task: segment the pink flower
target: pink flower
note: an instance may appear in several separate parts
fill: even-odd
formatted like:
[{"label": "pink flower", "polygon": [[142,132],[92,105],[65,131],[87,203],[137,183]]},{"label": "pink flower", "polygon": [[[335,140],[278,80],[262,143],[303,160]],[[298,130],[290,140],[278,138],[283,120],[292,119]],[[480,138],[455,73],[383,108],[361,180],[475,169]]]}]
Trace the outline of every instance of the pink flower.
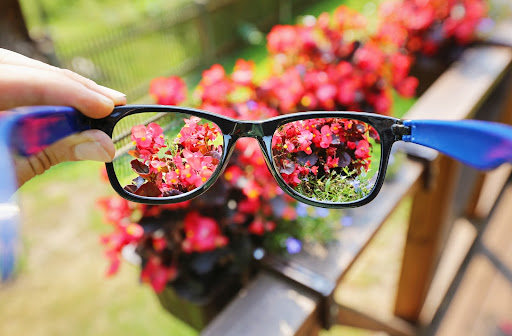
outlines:
[{"label": "pink flower", "polygon": [[161,78],[156,78],[151,81],[150,86],[149,92],[154,98],[158,104],[169,105],[177,105],[186,100],[186,87],[185,83],[181,78],[177,77],[171,77],[167,78],[159,77]]},{"label": "pink flower", "polygon": [[320,146],[323,148],[328,148],[332,142],[332,132],[329,125],[324,125],[321,129],[321,139]]},{"label": "pink flower", "polygon": [[117,197],[109,197],[107,198],[101,198],[98,202],[99,206],[104,210],[105,220],[112,224],[116,224],[129,217],[132,212],[129,202],[123,198]]},{"label": "pink flower", "polygon": [[300,145],[300,150],[301,150],[307,153],[308,155],[312,153],[311,145],[312,143],[311,141],[313,137],[313,133],[308,130],[303,130],[297,137],[297,139]]},{"label": "pink flower", "polygon": [[412,61],[412,57],[401,53],[395,53],[391,55],[390,59],[392,67],[391,69],[393,77],[393,82],[396,83],[400,82],[408,76]]},{"label": "pink flower", "polygon": [[220,64],[215,64],[210,69],[203,71],[203,76],[196,91],[199,97],[205,102],[213,104],[226,104],[230,93],[233,89],[233,84],[229,78],[226,75],[224,68]]},{"label": "pink flower", "polygon": [[365,159],[370,156],[369,150],[370,152],[370,147],[369,143],[365,140],[360,140],[357,145],[357,148],[355,152],[356,158],[361,159]]},{"label": "pink flower", "polygon": [[298,38],[297,29],[295,26],[285,25],[278,25],[273,27],[269,34],[267,36],[268,44],[267,42],[267,47],[270,53],[286,53],[290,51],[294,52],[299,45],[300,41]]},{"label": "pink flower", "polygon": [[253,79],[254,73],[255,65],[253,61],[247,61],[240,59],[236,62],[233,73],[231,77],[235,83],[246,86],[251,84]]},{"label": "pink flower", "polygon": [[140,149],[153,149],[153,148],[157,150],[165,146],[165,138],[162,132],[162,128],[158,124],[154,123],[150,123],[147,127],[143,125],[136,125],[132,127],[131,134],[131,140],[135,142],[136,146]]},{"label": "pink flower", "polygon": [[356,102],[356,96],[358,89],[357,84],[355,81],[347,79],[339,84],[338,92],[337,97],[338,102],[342,104],[343,105],[348,105],[352,104]]},{"label": "pink flower", "polygon": [[226,79],[226,74],[224,69],[221,65],[217,64],[214,64],[210,69],[203,71],[202,78],[202,83],[205,85],[212,85],[218,83],[218,82]]},{"label": "pink flower", "polygon": [[147,128],[143,125],[137,125],[132,127],[131,136],[132,141],[135,141],[137,146],[141,148],[145,148],[149,147],[152,143],[152,138],[148,136],[147,132]]},{"label": "pink flower", "polygon": [[293,187],[295,187],[301,183],[301,181],[299,178],[299,172],[300,172],[297,168],[295,171],[290,174],[288,174],[282,173],[281,175],[284,181],[289,185]]},{"label": "pink flower", "polygon": [[323,84],[316,89],[316,95],[318,99],[319,104],[324,108],[330,110],[332,110],[335,106],[334,100],[336,96],[337,92],[336,86],[335,86],[331,84]]}]

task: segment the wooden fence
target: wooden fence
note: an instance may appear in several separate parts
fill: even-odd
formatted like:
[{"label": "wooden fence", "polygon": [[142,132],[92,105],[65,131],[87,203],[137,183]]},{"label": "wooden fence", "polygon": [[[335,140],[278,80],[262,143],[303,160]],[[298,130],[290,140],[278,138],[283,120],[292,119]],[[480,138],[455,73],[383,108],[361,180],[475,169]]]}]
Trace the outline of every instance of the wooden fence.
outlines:
[{"label": "wooden fence", "polygon": [[[262,261],[263,271],[203,330],[202,335],[212,336],[265,335],[317,335],[320,329],[336,323],[387,332],[392,335],[413,335],[421,332],[420,315],[448,235],[454,219],[469,213],[474,215],[473,201],[480,193],[485,176],[429,149],[407,146],[416,155],[405,162],[394,180],[387,181],[378,197],[371,204],[350,211],[354,224],[342,230],[337,242],[328,246],[324,254],[314,254],[303,251],[298,255],[287,258],[265,257]],[[504,120],[512,115],[512,49],[504,46],[481,44],[468,49],[420,98],[407,114],[405,119],[418,119],[423,118],[453,120],[472,118],[491,120]],[[397,292],[394,311],[395,318],[389,321],[382,321],[367,314],[335,303],[333,296],[334,290],[385,221],[403,199],[409,195],[413,198],[403,262]],[[505,33],[503,41],[512,45],[510,38]]]},{"label": "wooden fence", "polygon": [[110,29],[98,35],[75,37],[71,40],[55,40],[55,49],[61,66],[75,71],[95,80],[99,83],[126,93],[131,101],[135,101],[148,94],[149,83],[152,78],[171,75],[185,76],[207,67],[235,50],[245,46],[251,34],[261,31],[266,32],[277,23],[290,20],[300,10],[309,3],[305,0],[195,0],[175,8],[171,8],[146,19]]}]

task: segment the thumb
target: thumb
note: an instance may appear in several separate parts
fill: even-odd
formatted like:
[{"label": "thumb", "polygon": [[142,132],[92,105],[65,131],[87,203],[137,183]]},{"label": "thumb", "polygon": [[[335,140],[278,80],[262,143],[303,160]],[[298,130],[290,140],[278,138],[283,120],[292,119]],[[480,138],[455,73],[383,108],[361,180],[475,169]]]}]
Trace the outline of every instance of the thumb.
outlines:
[{"label": "thumb", "polygon": [[67,161],[71,161],[88,160],[104,162],[110,162],[114,159],[115,149],[114,144],[109,136],[100,130],[88,130],[83,132],[69,136],[53,144],[47,148],[48,156],[55,158],[55,164]]},{"label": "thumb", "polygon": [[115,148],[111,138],[106,134],[99,130],[88,130],[83,132],[69,136],[54,143],[40,152],[27,158],[15,157],[15,162],[19,186],[23,185],[27,181],[37,175],[39,175],[53,166],[62,162],[71,161],[90,160],[104,162],[110,162],[114,159]]}]

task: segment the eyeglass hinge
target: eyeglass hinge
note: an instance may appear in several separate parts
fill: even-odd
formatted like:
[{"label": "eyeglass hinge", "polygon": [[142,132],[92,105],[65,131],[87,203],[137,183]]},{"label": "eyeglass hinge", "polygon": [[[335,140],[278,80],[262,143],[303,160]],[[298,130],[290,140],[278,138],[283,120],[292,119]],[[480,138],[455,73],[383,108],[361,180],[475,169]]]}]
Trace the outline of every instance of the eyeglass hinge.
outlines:
[{"label": "eyeglass hinge", "polygon": [[398,121],[390,127],[393,133],[395,136],[395,140],[402,140],[403,138],[403,136],[411,135],[411,127],[409,126],[405,126],[402,121]]}]

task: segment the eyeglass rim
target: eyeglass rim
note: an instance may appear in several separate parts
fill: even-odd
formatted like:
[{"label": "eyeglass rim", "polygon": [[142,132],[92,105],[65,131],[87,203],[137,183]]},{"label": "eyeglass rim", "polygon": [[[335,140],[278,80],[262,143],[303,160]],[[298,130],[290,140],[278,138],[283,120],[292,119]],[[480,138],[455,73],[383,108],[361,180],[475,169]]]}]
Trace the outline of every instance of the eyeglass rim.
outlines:
[{"label": "eyeglass rim", "polygon": [[[154,205],[158,205],[178,203],[190,200],[204,193],[216,182],[228,165],[236,141],[242,137],[252,137],[257,139],[269,170],[281,189],[293,198],[303,203],[317,207],[332,208],[345,208],[362,206],[372,201],[378,194],[383,184],[393,143],[398,140],[392,129],[392,125],[402,123],[401,119],[371,113],[348,111],[321,111],[301,112],[277,116],[269,119],[252,121],[248,120],[238,120],[198,109],[193,108],[158,105],[132,105],[116,107],[111,115],[102,119],[91,120],[91,127],[102,130],[111,137],[115,126],[120,120],[130,115],[148,112],[158,112],[181,113],[196,116],[213,122],[221,129],[224,139],[224,146],[221,163],[221,167],[216,169],[211,178],[194,190],[168,198],[139,196],[128,192],[120,184],[116,176],[113,163],[106,163],[106,168],[110,183],[116,192],[129,201]],[[353,119],[367,123],[376,129],[381,139],[381,155],[377,179],[370,193],[363,198],[358,200],[344,203],[336,203],[316,200],[303,196],[286,183],[278,173],[271,157],[271,140],[278,127],[289,122],[307,119],[322,118],[332,118],[335,117]],[[248,134],[250,126],[252,134]]]}]

